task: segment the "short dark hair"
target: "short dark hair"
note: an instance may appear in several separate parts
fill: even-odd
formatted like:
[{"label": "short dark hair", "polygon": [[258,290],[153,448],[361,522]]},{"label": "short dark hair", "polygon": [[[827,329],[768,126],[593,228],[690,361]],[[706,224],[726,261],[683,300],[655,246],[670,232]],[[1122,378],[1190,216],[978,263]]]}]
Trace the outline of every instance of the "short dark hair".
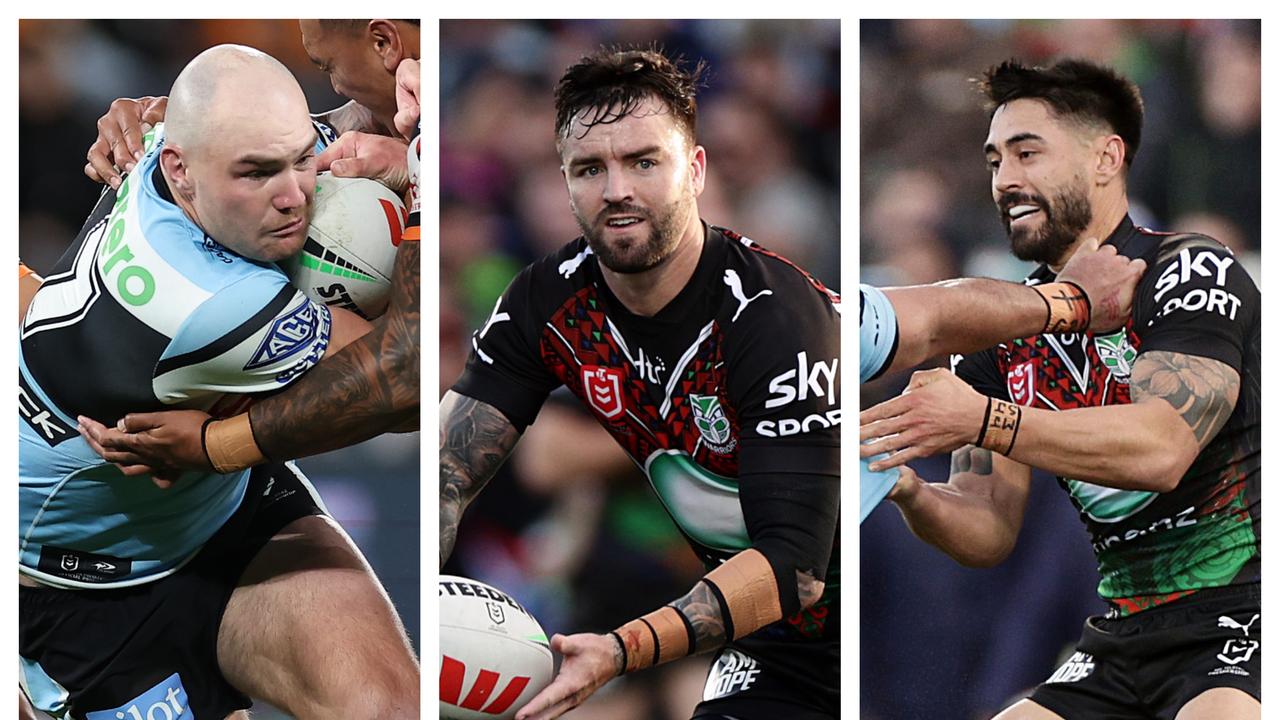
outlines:
[{"label": "short dark hair", "polygon": [[1139,87],[1113,69],[1081,59],[1063,59],[1048,67],[1028,67],[1015,60],[1009,60],[990,68],[975,82],[987,99],[989,119],[1000,106],[1017,99],[1038,99],[1048,104],[1056,116],[1075,120],[1093,125],[1104,125],[1120,136],[1125,145],[1125,164],[1131,166],[1140,144],[1144,109]]},{"label": "short dark hair", "polygon": [[670,59],[658,48],[614,48],[605,48],[584,57],[567,69],[558,82],[555,93],[557,142],[568,137],[569,129],[577,115],[585,110],[594,110],[593,115],[581,120],[588,130],[597,125],[613,123],[633,113],[646,99],[653,98],[666,105],[691,142],[695,138],[697,109],[696,94],[703,83],[707,68],[705,61],[698,61],[691,71],[684,68],[685,62],[681,55]]}]

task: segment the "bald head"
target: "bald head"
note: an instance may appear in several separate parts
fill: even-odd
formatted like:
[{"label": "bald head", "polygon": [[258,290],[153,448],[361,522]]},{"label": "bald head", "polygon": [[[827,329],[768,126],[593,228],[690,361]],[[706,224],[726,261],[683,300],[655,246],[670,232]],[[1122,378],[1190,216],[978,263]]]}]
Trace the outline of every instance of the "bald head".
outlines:
[{"label": "bald head", "polygon": [[196,56],[177,77],[171,90],[165,120],[167,142],[191,152],[234,134],[265,130],[273,123],[295,124],[308,113],[306,99],[295,78],[286,67],[273,57],[250,47],[230,44],[212,47]]}]

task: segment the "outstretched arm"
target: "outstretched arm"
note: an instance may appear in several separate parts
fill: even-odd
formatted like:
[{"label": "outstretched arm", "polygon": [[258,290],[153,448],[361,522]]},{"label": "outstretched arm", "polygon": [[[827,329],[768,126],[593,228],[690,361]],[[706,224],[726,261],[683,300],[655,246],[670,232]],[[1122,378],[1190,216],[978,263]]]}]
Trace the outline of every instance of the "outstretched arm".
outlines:
[{"label": "outstretched arm", "polygon": [[440,403],[440,564],[441,568],[452,552],[456,539],[458,525],[465,509],[484,487],[507,458],[521,434],[505,415],[490,405],[449,390]]}]

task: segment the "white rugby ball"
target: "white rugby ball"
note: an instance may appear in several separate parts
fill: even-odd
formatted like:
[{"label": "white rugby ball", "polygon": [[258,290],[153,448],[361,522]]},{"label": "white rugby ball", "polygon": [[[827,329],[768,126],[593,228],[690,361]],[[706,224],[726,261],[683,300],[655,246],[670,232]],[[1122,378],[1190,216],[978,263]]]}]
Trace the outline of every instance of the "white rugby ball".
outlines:
[{"label": "white rugby ball", "polygon": [[439,577],[440,621],[440,717],[444,720],[508,720],[552,680],[553,660],[545,633],[529,612],[509,595],[489,585],[463,577],[443,575]]},{"label": "white rugby ball", "polygon": [[349,309],[367,319],[376,318],[384,312],[387,305],[394,260],[408,214],[401,199],[396,193],[377,181],[361,178],[340,178],[326,172],[317,176],[313,215],[303,250],[299,254],[279,263],[293,285],[317,302]]}]

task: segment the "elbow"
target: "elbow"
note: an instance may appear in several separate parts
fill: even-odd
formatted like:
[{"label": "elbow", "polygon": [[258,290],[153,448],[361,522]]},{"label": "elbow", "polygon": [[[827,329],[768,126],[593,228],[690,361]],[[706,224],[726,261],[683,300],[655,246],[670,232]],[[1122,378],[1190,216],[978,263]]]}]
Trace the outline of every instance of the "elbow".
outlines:
[{"label": "elbow", "polygon": [[1198,452],[1198,446],[1158,447],[1147,457],[1137,462],[1131,470],[1128,484],[1134,489],[1163,493],[1171,492],[1177,488],[1181,480],[1193,463]]},{"label": "elbow", "polygon": [[1009,548],[983,549],[972,550],[966,549],[955,551],[948,553],[956,562],[965,567],[976,569],[990,569],[1003,563],[1013,549]]}]

